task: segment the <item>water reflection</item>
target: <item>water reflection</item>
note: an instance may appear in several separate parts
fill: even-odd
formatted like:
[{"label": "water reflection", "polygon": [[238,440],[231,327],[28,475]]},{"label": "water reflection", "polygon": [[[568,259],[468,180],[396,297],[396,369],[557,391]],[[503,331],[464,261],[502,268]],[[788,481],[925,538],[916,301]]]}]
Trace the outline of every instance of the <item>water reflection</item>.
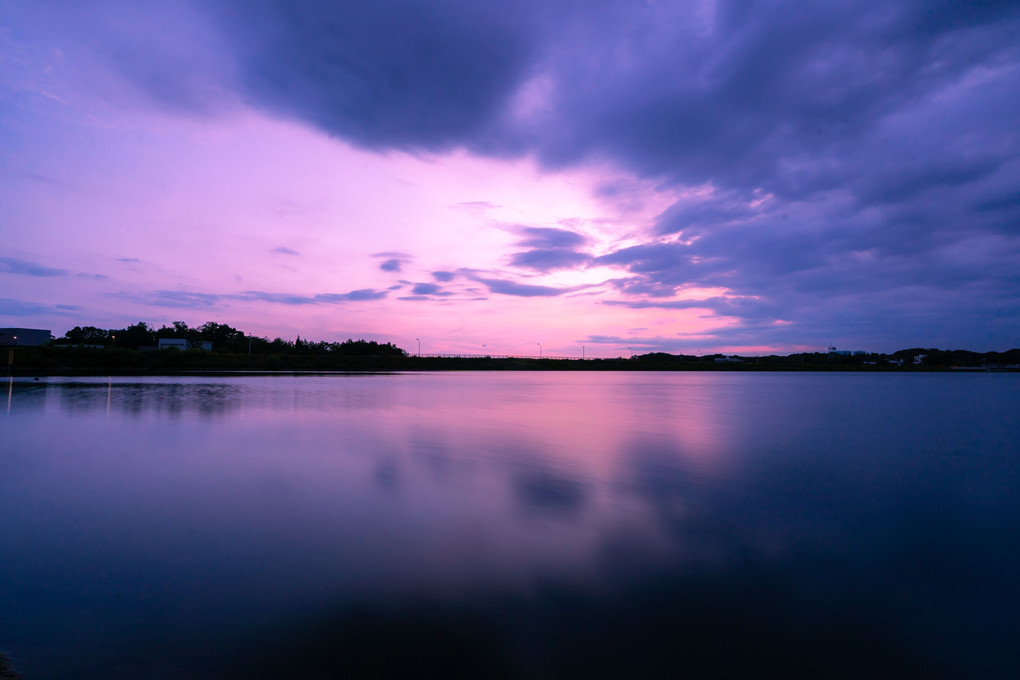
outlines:
[{"label": "water reflection", "polygon": [[60,380],[10,383],[0,491],[1,643],[30,678],[140,677],[173,667],[181,677],[353,677],[407,672],[494,677],[723,676],[773,669],[795,676],[905,675],[1007,677],[1018,659],[1007,636],[1020,601],[1011,568],[1020,553],[1020,505],[1014,483],[1020,428],[1009,414],[1020,393],[1013,376],[489,374]]}]

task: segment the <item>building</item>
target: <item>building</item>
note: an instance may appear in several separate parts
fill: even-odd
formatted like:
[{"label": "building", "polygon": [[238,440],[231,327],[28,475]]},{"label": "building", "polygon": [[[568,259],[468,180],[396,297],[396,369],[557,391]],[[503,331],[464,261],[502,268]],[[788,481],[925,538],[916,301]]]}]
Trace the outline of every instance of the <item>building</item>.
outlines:
[{"label": "building", "polygon": [[43,329],[11,328],[0,328],[0,345],[9,346],[33,346],[48,345],[52,339],[51,330]]},{"label": "building", "polygon": [[175,349],[183,351],[187,349],[187,340],[182,338],[158,338],[158,349]]},{"label": "building", "polygon": [[189,349],[199,349],[207,351],[212,351],[212,342],[208,341],[191,341],[180,338],[160,338],[158,341],[158,349],[175,349],[183,351]]}]

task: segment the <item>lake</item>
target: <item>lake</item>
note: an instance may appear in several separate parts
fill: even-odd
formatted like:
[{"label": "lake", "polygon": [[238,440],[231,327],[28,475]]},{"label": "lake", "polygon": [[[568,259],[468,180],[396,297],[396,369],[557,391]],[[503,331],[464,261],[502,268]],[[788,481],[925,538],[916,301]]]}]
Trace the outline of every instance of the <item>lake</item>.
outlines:
[{"label": "lake", "polygon": [[1020,377],[1014,374],[453,372],[380,375],[286,375],[15,379],[4,385],[0,424],[0,645],[27,680],[148,678],[407,677],[755,677],[774,672],[791,677],[1020,677],[1020,613]]}]

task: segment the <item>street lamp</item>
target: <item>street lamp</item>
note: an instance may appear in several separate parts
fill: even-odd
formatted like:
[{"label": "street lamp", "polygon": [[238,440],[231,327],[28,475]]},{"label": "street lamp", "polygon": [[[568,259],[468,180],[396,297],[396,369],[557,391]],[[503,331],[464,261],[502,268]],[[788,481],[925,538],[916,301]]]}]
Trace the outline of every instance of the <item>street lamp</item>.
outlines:
[{"label": "street lamp", "polygon": [[420,343],[421,342],[419,338],[416,338],[418,345],[418,350],[417,355],[420,359],[421,354],[421,350]]},{"label": "street lamp", "polygon": [[540,358],[542,358],[542,347],[541,343],[537,343],[538,346],[540,351],[540,355],[539,353]]},{"label": "street lamp", "polygon": [[630,358],[633,358],[633,350],[632,348],[628,346],[627,348],[630,352]]}]

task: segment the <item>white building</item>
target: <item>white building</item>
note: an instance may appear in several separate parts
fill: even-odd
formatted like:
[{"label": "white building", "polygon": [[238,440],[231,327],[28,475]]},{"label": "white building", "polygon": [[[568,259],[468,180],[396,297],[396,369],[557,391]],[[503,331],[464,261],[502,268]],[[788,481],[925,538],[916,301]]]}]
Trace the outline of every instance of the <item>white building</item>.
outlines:
[{"label": "white building", "polygon": [[160,338],[158,341],[158,349],[176,349],[182,351],[188,349],[188,344],[186,339],[170,338]]}]

